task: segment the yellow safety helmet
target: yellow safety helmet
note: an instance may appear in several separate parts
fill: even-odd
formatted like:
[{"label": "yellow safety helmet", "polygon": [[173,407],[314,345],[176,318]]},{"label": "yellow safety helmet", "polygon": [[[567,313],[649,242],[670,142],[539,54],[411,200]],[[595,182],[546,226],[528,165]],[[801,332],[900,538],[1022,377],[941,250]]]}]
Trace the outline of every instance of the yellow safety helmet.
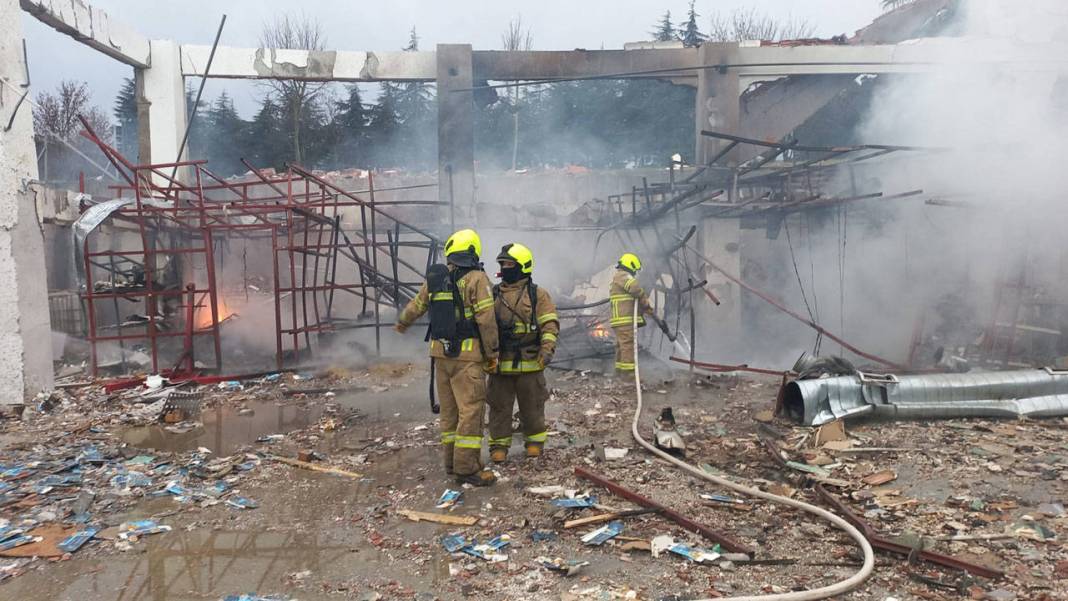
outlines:
[{"label": "yellow safety helmet", "polygon": [[518,243],[510,243],[503,246],[501,252],[497,257],[497,261],[509,260],[513,261],[519,265],[521,273],[531,275],[534,263],[533,255],[530,249],[523,245]]},{"label": "yellow safety helmet", "polygon": [[449,237],[444,246],[444,252],[446,257],[458,252],[472,252],[477,257],[481,256],[481,243],[480,238],[474,230],[470,229],[465,229],[456,232]]},{"label": "yellow safety helmet", "polygon": [[619,258],[618,266],[623,268],[633,273],[638,271],[642,268],[640,259],[634,253],[625,253]]}]

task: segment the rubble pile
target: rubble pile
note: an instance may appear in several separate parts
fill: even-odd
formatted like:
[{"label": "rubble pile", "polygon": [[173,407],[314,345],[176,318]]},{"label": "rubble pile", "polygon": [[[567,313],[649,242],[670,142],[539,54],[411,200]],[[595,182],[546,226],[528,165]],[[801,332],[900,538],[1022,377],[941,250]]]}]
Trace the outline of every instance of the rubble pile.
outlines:
[{"label": "rubble pile", "polygon": [[[687,476],[643,452],[630,438],[633,386],[571,371],[555,374],[547,415],[551,433],[545,458],[528,461],[516,447],[507,463],[490,465],[500,479],[493,489],[459,487],[442,471],[437,430],[420,392],[427,371],[407,364],[384,364],[365,371],[280,376],[266,381],[188,386],[202,395],[200,413],[169,425],[143,409],[159,400],[140,401],[146,387],[105,394],[98,386],[58,395],[50,408],[29,408],[24,422],[2,422],[3,524],[33,536],[39,527],[61,527],[38,545],[97,528],[75,551],[0,561],[7,587],[27,586],[62,565],[43,560],[157,552],[151,541],[182,540],[187,547],[215,531],[249,537],[308,537],[315,542],[298,555],[326,559],[292,561],[274,573],[253,572],[248,583],[233,571],[211,586],[180,579],[205,597],[406,599],[498,598],[627,599],[698,598],[804,590],[838,581],[859,569],[860,551],[846,535],[797,511],[738,496]],[[661,409],[671,406],[689,462],[736,481],[854,515],[876,536],[908,548],[906,555],[877,551],[875,573],[850,599],[1058,599],[1067,595],[1068,457],[1066,420],[948,420],[927,422],[853,421],[807,429],[773,414],[778,380],[727,377],[676,378],[647,381],[642,431],[650,434]],[[124,443],[122,432],[151,423],[172,438],[187,436],[211,417],[205,407],[262,414],[273,404],[316,409],[302,427],[262,434],[231,451],[218,453],[206,448],[167,452]],[[660,506],[652,507],[621,496],[576,472],[577,467]],[[932,562],[929,553],[952,558],[987,575]],[[672,520],[668,510],[691,520],[700,532]]]}]

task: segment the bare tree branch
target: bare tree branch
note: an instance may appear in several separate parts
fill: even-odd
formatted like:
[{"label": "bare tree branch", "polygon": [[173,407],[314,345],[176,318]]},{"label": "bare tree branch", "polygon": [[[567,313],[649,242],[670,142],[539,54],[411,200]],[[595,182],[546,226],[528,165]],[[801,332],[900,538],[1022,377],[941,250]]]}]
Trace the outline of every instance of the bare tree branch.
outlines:
[{"label": "bare tree branch", "polygon": [[[521,16],[517,16],[514,20],[510,21],[506,32],[501,36],[503,49],[507,51],[530,51],[533,47],[533,38],[530,28],[524,30]],[[517,170],[519,131],[519,111],[520,87],[513,87],[510,91],[510,101],[513,118],[513,139],[512,170]]]},{"label": "bare tree branch", "polygon": [[778,19],[758,11],[754,8],[734,10],[730,13],[715,13],[711,17],[709,41],[720,42],[752,40],[775,41],[810,38],[814,35],[815,27],[805,19]]},{"label": "bare tree branch", "polygon": [[[297,15],[284,14],[275,17],[274,22],[264,23],[260,38],[260,45],[264,48],[320,51],[324,49],[326,41],[321,25],[318,21],[303,14]],[[303,163],[303,145],[301,139],[302,117],[326,84],[297,80],[276,79],[267,81],[279,104],[288,115],[291,127],[294,162]]]}]

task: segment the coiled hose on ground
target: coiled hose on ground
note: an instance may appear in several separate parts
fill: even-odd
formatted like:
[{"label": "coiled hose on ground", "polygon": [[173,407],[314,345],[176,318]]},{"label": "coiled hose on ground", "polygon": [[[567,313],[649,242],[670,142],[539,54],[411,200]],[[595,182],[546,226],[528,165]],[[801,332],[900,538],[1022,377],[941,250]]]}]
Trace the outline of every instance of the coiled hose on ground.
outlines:
[{"label": "coiled hose on ground", "polygon": [[[635,345],[634,362],[634,375],[637,405],[632,424],[632,437],[644,448],[658,457],[697,477],[748,496],[795,508],[814,515],[830,522],[853,538],[863,551],[864,559],[861,569],[849,578],[834,584],[812,590],[763,595],[730,597],[724,598],[735,601],[809,601],[828,598],[849,592],[862,584],[870,575],[874,567],[874,554],[871,545],[857,529],[840,517],[822,508],[800,501],[762,491],[755,488],[744,486],[713,475],[662,451],[644,439],[639,432],[638,426],[643,408],[637,345]],[[638,304],[636,301],[632,320],[633,338],[637,342]]]}]

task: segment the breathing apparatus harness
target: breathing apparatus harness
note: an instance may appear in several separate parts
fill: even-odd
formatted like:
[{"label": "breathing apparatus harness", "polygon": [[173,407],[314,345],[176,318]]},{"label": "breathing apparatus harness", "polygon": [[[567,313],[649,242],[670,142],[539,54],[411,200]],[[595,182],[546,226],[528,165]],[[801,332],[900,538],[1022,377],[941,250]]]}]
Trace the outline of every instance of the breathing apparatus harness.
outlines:
[{"label": "breathing apparatus harness", "polygon": [[463,340],[478,337],[481,348],[481,336],[472,310],[469,318],[458,283],[469,271],[482,270],[480,263],[473,266],[456,266],[451,271],[445,264],[435,264],[430,266],[427,273],[427,283],[430,300],[428,313],[430,321],[425,341],[435,340],[442,344],[445,356],[453,359],[461,353]]},{"label": "breathing apparatus harness", "polygon": [[[495,300],[500,300],[501,304],[512,314],[512,318],[505,321],[498,316],[496,317],[498,326],[500,349],[502,355],[506,352],[513,353],[512,370],[518,370],[521,359],[521,351],[526,348],[540,346],[540,328],[537,318],[537,286],[528,278],[524,286],[528,294],[531,307],[529,320],[525,320],[526,326],[526,331],[518,335],[514,332],[517,320],[522,321],[516,309],[505,302],[501,295],[499,283],[493,287],[493,296]],[[531,334],[535,335],[533,340],[524,343],[523,338]]]}]

